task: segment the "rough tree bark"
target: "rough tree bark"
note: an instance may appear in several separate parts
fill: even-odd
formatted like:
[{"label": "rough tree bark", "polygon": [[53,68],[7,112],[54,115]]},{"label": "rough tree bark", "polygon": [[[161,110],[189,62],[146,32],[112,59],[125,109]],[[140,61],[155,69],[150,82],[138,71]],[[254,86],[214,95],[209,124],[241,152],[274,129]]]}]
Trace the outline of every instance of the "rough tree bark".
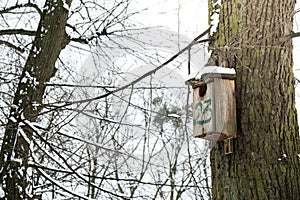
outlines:
[{"label": "rough tree bark", "polygon": [[[61,51],[68,42],[68,38],[65,32],[65,28],[68,17],[68,12],[63,0],[46,0],[43,11],[32,47],[22,72],[18,86],[14,96],[13,104],[11,108],[10,115],[6,128],[1,148],[0,157],[1,164],[0,169],[0,176],[6,199],[27,199],[33,198],[30,194],[31,187],[29,175],[29,162],[31,159],[29,143],[33,135],[32,131],[21,123],[26,120],[30,122],[35,122],[42,108],[42,104],[45,87],[45,83],[56,73],[55,63]],[[66,4],[70,5],[72,0],[66,0]]]},{"label": "rough tree bark", "polygon": [[213,199],[300,199],[300,189],[299,132],[297,122],[297,113],[295,107],[295,99],[292,54],[292,39],[286,36],[291,34],[293,27],[293,17],[295,0],[261,0],[257,1],[241,0],[223,0],[219,8],[214,0],[210,0],[210,11],[220,8],[220,20],[217,30],[212,36],[213,41],[210,45],[213,57],[217,64],[226,67],[233,67],[237,70],[236,89],[238,132],[238,138],[234,140],[234,154],[224,155],[223,150],[223,143],[220,142],[211,154],[212,179],[213,187]]}]

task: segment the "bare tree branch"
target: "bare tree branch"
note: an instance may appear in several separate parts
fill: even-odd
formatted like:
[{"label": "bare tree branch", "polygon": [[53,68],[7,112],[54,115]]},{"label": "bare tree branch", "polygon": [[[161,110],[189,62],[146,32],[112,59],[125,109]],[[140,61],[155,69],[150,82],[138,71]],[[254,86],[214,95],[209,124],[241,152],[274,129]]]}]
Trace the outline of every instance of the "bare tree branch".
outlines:
[{"label": "bare tree branch", "polygon": [[7,41],[1,40],[0,41],[0,45],[6,45],[8,47],[15,49],[15,50],[20,52],[24,52],[24,49],[17,46]]},{"label": "bare tree branch", "polygon": [[[68,102],[65,104],[57,107],[56,109],[59,108],[61,108],[69,106],[73,104],[79,104],[89,102],[107,97],[120,91],[122,91],[127,88],[134,85],[142,80],[147,77],[153,74],[165,66],[170,63],[187,50],[191,48],[194,45],[199,43],[199,39],[203,37],[208,33],[209,33],[211,27],[209,27],[209,28],[198,36],[189,44],[181,50],[166,61],[156,68],[144,74],[140,77],[129,83],[119,88],[96,97],[78,101]],[[203,42],[207,42],[206,38]]]},{"label": "bare tree branch", "polygon": [[107,31],[105,28],[100,32],[97,31],[96,34],[89,37],[85,37],[71,38],[70,41],[76,42],[78,43],[87,44],[91,41],[95,39],[97,39],[101,36],[105,36],[112,35],[116,32],[118,31],[108,32]]},{"label": "bare tree branch", "polygon": [[285,42],[289,40],[300,36],[300,32],[291,32],[293,33],[280,37],[279,40],[281,42]]},{"label": "bare tree branch", "polygon": [[300,32],[293,32],[295,33],[291,33],[291,34],[287,36],[291,38],[298,37],[300,36]]},{"label": "bare tree branch", "polygon": [[[69,171],[83,181],[88,183],[88,182],[83,175],[75,170],[67,161],[67,159],[62,156],[57,150],[58,149],[53,148],[53,146],[41,136],[33,125],[29,122],[25,120],[22,122],[29,128],[33,131],[34,131],[37,136],[46,144],[49,146],[49,147],[55,154],[57,156],[61,159]],[[114,193],[97,186],[97,185],[92,184],[92,185],[103,192],[107,193],[116,197],[123,198],[123,199],[125,198],[126,200],[126,197],[121,195],[115,194]],[[23,136],[25,140],[26,139],[26,135],[22,134],[22,138]],[[113,151],[113,150],[106,148],[106,150],[108,150]],[[29,142],[27,139],[26,142]],[[31,150],[33,153],[32,149]],[[104,148],[103,146],[102,148]]]},{"label": "bare tree branch", "polygon": [[0,30],[0,35],[23,35],[34,36],[36,35],[36,31],[21,29],[8,29],[4,30]]},{"label": "bare tree branch", "polygon": [[4,9],[0,11],[0,14],[3,14],[8,13],[13,10],[25,7],[31,7],[33,8],[38,12],[40,16],[42,15],[42,11],[40,9],[36,4],[31,3],[27,3],[25,4],[18,4],[14,6]]}]

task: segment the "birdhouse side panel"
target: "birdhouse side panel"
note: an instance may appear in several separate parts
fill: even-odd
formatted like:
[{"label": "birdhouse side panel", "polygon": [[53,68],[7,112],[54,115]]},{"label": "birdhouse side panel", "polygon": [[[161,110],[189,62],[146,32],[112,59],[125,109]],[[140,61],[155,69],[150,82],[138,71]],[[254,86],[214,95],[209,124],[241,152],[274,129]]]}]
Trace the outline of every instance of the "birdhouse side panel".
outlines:
[{"label": "birdhouse side panel", "polygon": [[215,80],[215,85],[219,87],[215,88],[216,92],[215,93],[215,101],[216,121],[216,131],[220,133],[220,139],[235,138],[237,134],[236,123],[236,109],[235,88],[234,81],[229,79],[217,79],[219,80]]}]

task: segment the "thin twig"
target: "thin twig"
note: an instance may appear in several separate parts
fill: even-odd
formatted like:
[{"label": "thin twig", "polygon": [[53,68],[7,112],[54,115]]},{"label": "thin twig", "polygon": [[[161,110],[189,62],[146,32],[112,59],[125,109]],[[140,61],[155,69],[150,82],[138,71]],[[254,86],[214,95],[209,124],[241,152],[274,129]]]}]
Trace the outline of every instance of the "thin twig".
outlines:
[{"label": "thin twig", "polygon": [[[156,68],[144,74],[140,77],[129,83],[121,87],[111,91],[99,96],[87,99],[76,101],[68,102],[63,105],[55,107],[58,109],[69,106],[75,104],[80,104],[84,103],[101,99],[109,96],[118,92],[122,91],[127,88],[134,85],[147,77],[155,73],[159,70],[165,66],[170,63],[183,53],[194,45],[199,43],[199,39],[203,37],[207,34],[209,33],[211,27],[209,27],[209,28],[198,36],[189,44],[166,61]],[[202,41],[207,42],[207,40],[204,40]]]}]

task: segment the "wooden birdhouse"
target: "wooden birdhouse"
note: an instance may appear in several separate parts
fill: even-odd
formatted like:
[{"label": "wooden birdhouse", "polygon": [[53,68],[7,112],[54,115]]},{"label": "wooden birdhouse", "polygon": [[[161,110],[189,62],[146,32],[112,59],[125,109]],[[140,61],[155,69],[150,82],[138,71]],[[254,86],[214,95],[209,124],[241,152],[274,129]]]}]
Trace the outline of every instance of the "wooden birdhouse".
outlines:
[{"label": "wooden birdhouse", "polygon": [[[235,82],[234,82],[236,75],[234,69],[214,66],[205,66],[196,74],[190,77],[185,83],[192,86],[193,90],[193,131],[195,137],[211,140],[227,140],[231,138],[235,138],[237,136],[236,119],[236,110],[235,87]],[[231,153],[231,142],[226,144],[228,148],[228,153]]]}]

